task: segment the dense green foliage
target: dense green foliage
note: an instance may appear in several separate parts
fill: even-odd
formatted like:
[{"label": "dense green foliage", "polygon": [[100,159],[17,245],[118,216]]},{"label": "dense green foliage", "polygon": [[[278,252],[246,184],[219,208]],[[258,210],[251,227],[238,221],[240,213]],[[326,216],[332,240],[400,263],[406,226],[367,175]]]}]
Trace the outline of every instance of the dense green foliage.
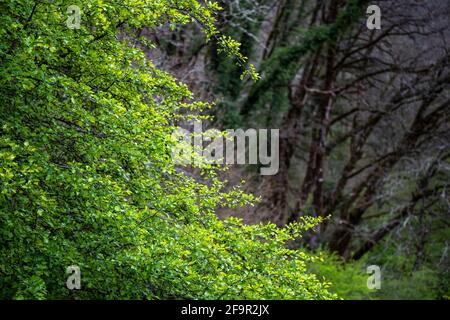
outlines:
[{"label": "dense green foliage", "polygon": [[[329,291],[327,281],[308,271],[308,264],[320,262],[304,250],[291,250],[284,245],[287,241],[298,237],[302,231],[313,227],[317,221],[309,218],[281,230],[271,224],[246,226],[236,219],[221,221],[214,215],[217,206],[250,204],[253,198],[236,189],[227,192],[212,170],[205,170],[200,182],[176,169],[171,158],[173,121],[182,110],[201,109],[206,105],[194,101],[191,93],[170,75],[155,68],[133,36],[139,28],[189,23],[194,20],[201,23],[208,38],[218,37],[213,24],[215,5],[202,6],[194,0],[162,1],[113,0],[76,1],[82,12],[80,29],[68,29],[66,8],[74,1],[50,1],[12,0],[1,3],[0,34],[0,94],[1,100],[0,127],[0,298],[30,299],[81,298],[252,298],[334,299],[338,296]],[[66,266],[80,266],[82,289],[72,291],[65,288]],[[227,38],[219,37],[218,43],[242,65],[246,60],[238,51],[238,44]],[[256,76],[250,67],[244,74]]]}]

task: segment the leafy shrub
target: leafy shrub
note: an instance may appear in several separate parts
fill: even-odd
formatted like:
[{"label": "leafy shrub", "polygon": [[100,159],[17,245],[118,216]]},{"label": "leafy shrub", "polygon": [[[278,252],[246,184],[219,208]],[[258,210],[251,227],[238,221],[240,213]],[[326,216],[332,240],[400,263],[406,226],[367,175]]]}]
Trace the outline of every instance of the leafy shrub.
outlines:
[{"label": "leafy shrub", "polygon": [[[243,205],[251,203],[253,198],[236,189],[226,191],[225,186],[207,166],[202,179],[195,180],[176,168],[171,160],[173,121],[184,110],[201,109],[205,104],[194,101],[188,89],[147,60],[134,35],[140,28],[200,22],[208,38],[218,37],[214,24],[215,4],[202,5],[195,0],[161,1],[121,0],[47,1],[17,0],[1,3],[0,32],[0,94],[2,102],[0,116],[0,298],[33,299],[72,298],[76,299],[263,298],[331,299],[337,297],[326,289],[328,285],[306,270],[306,263],[315,258],[300,250],[288,250],[284,243],[315,223],[312,219],[279,231],[274,225],[245,226],[235,218],[222,223],[213,213],[218,205]],[[67,290],[65,268],[76,264],[81,270],[81,290]],[[66,25],[68,5],[77,4],[82,12],[80,29],[69,29]],[[224,37],[223,48],[243,63],[245,59],[237,53],[238,45]],[[244,74],[257,78],[251,66]]]}]

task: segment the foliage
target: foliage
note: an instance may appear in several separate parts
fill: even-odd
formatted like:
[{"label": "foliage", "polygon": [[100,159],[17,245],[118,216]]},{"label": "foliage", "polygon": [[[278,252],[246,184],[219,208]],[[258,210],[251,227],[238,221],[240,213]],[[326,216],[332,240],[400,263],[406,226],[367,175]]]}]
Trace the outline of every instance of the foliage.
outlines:
[{"label": "foliage", "polygon": [[[195,180],[176,168],[171,159],[173,120],[181,110],[202,109],[206,104],[194,101],[187,87],[153,65],[145,56],[134,35],[139,28],[200,22],[208,39],[216,35],[214,12],[217,6],[208,2],[206,6],[194,0],[161,1],[122,0],[61,1],[13,0],[1,3],[0,34],[0,94],[2,103],[0,117],[0,244],[0,298],[33,299],[79,298],[83,299],[248,298],[336,299],[327,289],[328,284],[306,270],[306,263],[316,259],[305,252],[287,249],[284,243],[315,224],[316,220],[306,220],[281,230],[271,224],[246,226],[237,220],[220,221],[213,212],[219,206],[235,206],[250,204],[253,198],[234,188],[228,191],[211,170],[205,170],[202,179]],[[82,290],[69,291],[65,286],[66,266],[80,266]],[[68,29],[66,8],[73,3],[81,8],[81,29]],[[237,43],[224,41],[222,49],[237,55]]]},{"label": "foliage", "polygon": [[308,52],[313,52],[321,46],[328,43],[336,42],[340,36],[346,32],[355,22],[359,20],[363,12],[367,0],[351,0],[347,5],[346,9],[338,14],[335,22],[325,25],[312,26],[306,29],[300,28],[294,30],[296,37],[296,41],[292,41],[290,45],[285,45],[277,47],[269,58],[261,65],[262,79],[256,84],[252,88],[248,99],[243,107],[246,112],[270,101],[275,105],[282,103],[287,96],[288,92],[286,88],[290,80],[294,78],[301,65],[301,58],[305,56]]},{"label": "foliage", "polygon": [[342,258],[338,256],[334,253],[330,253],[326,251],[323,251],[318,254],[319,259],[309,264],[308,268],[317,275],[326,279],[331,282],[329,291],[347,299],[371,299],[375,297],[373,290],[368,289],[367,284],[368,275],[365,272],[364,264],[360,261],[345,263]]},{"label": "foliage", "polygon": [[[390,236],[372,250],[371,254],[364,257],[361,262],[367,264],[376,264],[382,266],[382,276],[381,289],[372,295],[375,299],[409,299],[413,300],[434,299],[449,299],[450,282],[447,249],[441,245],[448,240],[448,228],[444,223],[430,219],[422,221],[413,217],[406,222],[402,229]],[[411,234],[422,234],[412,229],[421,228],[430,230],[425,243],[420,236],[411,237]]]}]

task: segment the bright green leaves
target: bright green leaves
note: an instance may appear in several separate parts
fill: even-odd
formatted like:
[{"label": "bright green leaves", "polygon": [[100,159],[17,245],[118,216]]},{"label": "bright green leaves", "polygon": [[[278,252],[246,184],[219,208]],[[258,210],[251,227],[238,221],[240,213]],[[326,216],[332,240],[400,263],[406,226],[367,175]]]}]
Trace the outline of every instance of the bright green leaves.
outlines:
[{"label": "bright green leaves", "polygon": [[[125,1],[64,1],[40,2],[21,0],[1,4],[0,33],[0,94],[1,98],[0,129],[0,297],[41,299],[64,298],[263,298],[335,298],[315,276],[306,272],[305,263],[310,258],[304,253],[287,249],[284,244],[311,225],[279,230],[273,225],[245,226],[238,220],[220,221],[214,213],[218,206],[249,205],[254,199],[237,188],[229,189],[216,175],[212,167],[202,168],[202,176],[195,180],[177,169],[171,158],[173,120],[184,112],[206,108],[208,104],[194,101],[188,89],[148,60],[133,37],[138,28],[152,28],[196,22],[200,23],[209,39],[217,36],[213,11],[220,9],[212,2],[202,3],[193,0]],[[80,266],[82,290],[73,292],[66,288],[66,268],[71,265]],[[245,66],[246,58],[239,53],[239,44],[226,36],[219,39],[221,49]],[[69,29],[66,24],[68,6],[74,4],[81,8],[81,29]],[[245,73],[256,79],[256,73],[251,69]]]}]

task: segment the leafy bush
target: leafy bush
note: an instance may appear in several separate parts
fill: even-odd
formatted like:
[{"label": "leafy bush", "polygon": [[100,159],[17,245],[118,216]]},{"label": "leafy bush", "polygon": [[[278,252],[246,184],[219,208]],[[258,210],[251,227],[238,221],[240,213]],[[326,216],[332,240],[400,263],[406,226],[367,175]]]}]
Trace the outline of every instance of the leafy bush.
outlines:
[{"label": "leafy bush", "polygon": [[[1,98],[0,129],[0,298],[32,299],[195,298],[273,298],[328,299],[337,298],[327,290],[328,284],[306,270],[306,264],[315,258],[300,250],[290,250],[285,247],[286,241],[315,224],[312,219],[279,231],[274,225],[245,226],[238,220],[221,221],[213,214],[218,205],[246,205],[253,199],[235,188],[227,192],[212,170],[205,170],[202,179],[195,179],[176,169],[171,159],[173,121],[183,110],[200,109],[206,105],[194,101],[188,89],[147,60],[135,35],[141,28],[200,22],[208,38],[218,37],[214,24],[215,4],[202,5],[193,0],[140,1],[136,0],[48,1],[15,0],[1,3],[0,32],[0,94]],[[65,268],[75,264],[81,268],[81,290],[67,290]],[[68,5],[77,4],[82,12],[80,29],[69,29],[66,25]],[[222,49],[242,60],[236,43],[224,37]],[[256,78],[253,68],[245,72]]]}]

